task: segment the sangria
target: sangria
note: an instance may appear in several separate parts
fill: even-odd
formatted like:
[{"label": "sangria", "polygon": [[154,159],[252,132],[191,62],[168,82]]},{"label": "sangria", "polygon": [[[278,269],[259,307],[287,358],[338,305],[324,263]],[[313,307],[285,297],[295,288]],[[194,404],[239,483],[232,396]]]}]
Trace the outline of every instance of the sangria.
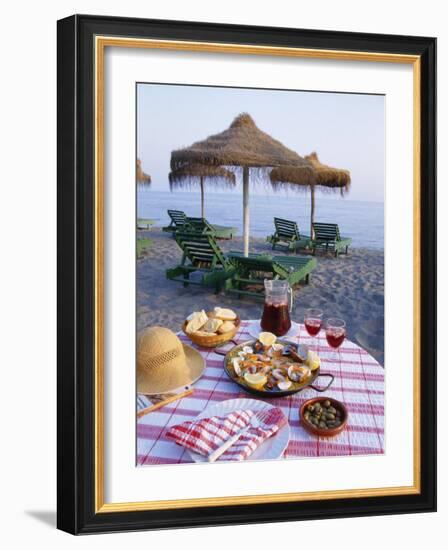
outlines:
[{"label": "sangria", "polygon": [[305,327],[308,333],[311,337],[315,337],[319,333],[322,326],[322,321],[323,311],[319,309],[315,308],[310,308],[305,310],[304,321]]},{"label": "sangria", "polygon": [[[346,324],[343,319],[335,318],[329,318],[326,322],[326,329],[325,327],[326,338],[328,345],[335,350],[339,348],[343,342],[346,336]],[[333,359],[337,360],[338,358],[335,353]]]},{"label": "sangria", "polygon": [[266,279],[264,282],[265,286],[265,300],[263,312],[260,325],[263,331],[271,332],[277,336],[283,336],[291,329],[291,323],[290,312],[292,308],[292,292],[287,281],[283,280],[270,280]]},{"label": "sangria", "polygon": [[288,305],[284,304],[265,303],[261,320],[261,326],[264,331],[270,332],[278,336],[282,336],[286,334],[291,327],[290,315]]}]

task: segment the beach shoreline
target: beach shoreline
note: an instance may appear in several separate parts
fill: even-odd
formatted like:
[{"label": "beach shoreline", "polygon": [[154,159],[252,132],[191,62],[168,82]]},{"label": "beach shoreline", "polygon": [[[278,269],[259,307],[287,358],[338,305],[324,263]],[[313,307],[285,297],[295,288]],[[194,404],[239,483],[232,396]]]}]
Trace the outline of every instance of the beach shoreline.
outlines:
[{"label": "beach shoreline", "polygon": [[[376,249],[350,247],[348,255],[336,257],[317,253],[317,268],[312,272],[310,284],[300,284],[294,290],[294,303],[291,315],[293,321],[302,323],[305,309],[311,307],[323,308],[325,317],[335,316],[344,318],[347,324],[347,337],[365,349],[383,365],[384,361],[384,251]],[[216,306],[229,307],[237,311],[242,319],[260,319],[263,305],[262,301],[248,297],[239,298],[225,293],[215,294],[213,289],[194,285],[184,288],[182,284],[166,279],[165,270],[179,264],[182,256],[181,250],[171,235],[156,227],[149,231],[138,231],[138,238],[145,237],[151,240],[149,250],[137,261],[136,274],[137,332],[148,326],[164,326],[176,332],[180,330],[183,321],[190,312],[203,309],[210,310]],[[250,252],[282,255],[280,250],[272,251],[271,245],[261,238],[250,238]],[[228,241],[218,241],[224,253],[233,250],[242,250],[242,238],[238,237]]]},{"label": "beach shoreline", "polygon": [[[364,247],[380,250],[384,249],[384,204],[379,202],[352,200],[348,194],[342,201],[341,197],[316,192],[316,202],[315,221],[338,223],[343,236],[352,238],[353,247]],[[266,189],[263,194],[252,192],[250,198],[251,219],[250,236],[263,239],[274,231],[273,217],[297,221],[300,232],[308,236],[310,229],[310,198],[305,194],[298,195],[290,191],[274,191]],[[155,190],[146,186],[139,186],[137,192],[138,217],[155,219],[158,226],[167,226],[171,221],[167,213],[168,209],[180,210],[193,217],[201,216],[201,200],[200,193],[194,190],[172,192]],[[243,231],[242,202],[240,184],[226,193],[208,189],[205,195],[205,217],[210,221],[221,225],[237,227],[240,235]]]}]

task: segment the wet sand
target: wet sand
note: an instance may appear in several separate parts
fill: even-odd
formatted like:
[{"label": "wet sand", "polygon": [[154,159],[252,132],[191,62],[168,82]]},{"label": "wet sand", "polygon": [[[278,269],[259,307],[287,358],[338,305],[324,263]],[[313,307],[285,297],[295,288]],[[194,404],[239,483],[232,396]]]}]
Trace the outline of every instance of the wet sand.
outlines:
[{"label": "wet sand", "polygon": [[[323,308],[325,317],[335,316],[344,318],[347,324],[348,338],[362,346],[384,365],[384,251],[362,248],[350,248],[348,256],[340,255],[338,259],[318,252],[316,269],[312,272],[310,284],[300,284],[294,290],[294,303],[291,318],[297,322],[303,322],[304,309],[311,307]],[[262,301],[250,297],[239,298],[222,292],[217,296],[212,289],[194,285],[184,288],[182,284],[166,279],[165,270],[179,264],[182,256],[180,249],[169,233],[164,233],[158,227],[148,231],[139,231],[139,237],[149,237],[152,242],[149,250],[144,257],[137,261],[137,331],[152,325],[166,326],[174,331],[179,331],[183,321],[189,313],[202,309],[209,310],[218,305],[235,309],[243,320],[260,318],[263,306]],[[272,253],[271,245],[262,239],[252,238],[250,244],[250,252]],[[218,241],[223,251],[242,250],[242,240],[240,236],[230,241]],[[279,249],[274,254],[283,254]]]}]

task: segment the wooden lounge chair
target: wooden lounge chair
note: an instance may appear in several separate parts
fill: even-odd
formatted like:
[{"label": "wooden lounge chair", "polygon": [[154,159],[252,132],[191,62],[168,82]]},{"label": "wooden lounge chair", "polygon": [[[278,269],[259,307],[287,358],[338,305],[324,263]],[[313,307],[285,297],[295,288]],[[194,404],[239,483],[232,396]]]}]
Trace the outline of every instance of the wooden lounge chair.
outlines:
[{"label": "wooden lounge chair", "polygon": [[275,217],[274,218],[275,232],[273,235],[266,237],[268,242],[272,243],[272,249],[274,250],[277,245],[288,250],[291,251],[307,248],[310,244],[310,237],[300,234],[298,226],[296,222]]},{"label": "wooden lounge chair", "polygon": [[312,241],[313,253],[315,253],[317,249],[324,249],[326,252],[333,251],[336,258],[342,249],[346,251],[342,253],[348,254],[348,248],[352,241],[352,238],[345,238],[341,237],[338,225],[337,224],[323,223],[313,223],[314,237]]},{"label": "wooden lounge chair", "polygon": [[217,239],[231,239],[237,232],[237,228],[235,227],[222,226],[209,223],[206,218],[194,217],[187,217],[186,220],[187,225],[186,230],[192,230],[200,233],[213,235],[212,236]]},{"label": "wooden lounge chair", "polygon": [[317,263],[316,259],[311,257],[299,256],[288,257],[288,256],[250,255],[246,258],[240,252],[230,252],[227,256],[235,268],[235,272],[226,281],[226,290],[231,293],[260,297],[264,298],[264,279],[268,278],[281,279],[286,279],[289,283],[291,287],[303,280],[305,283],[309,283],[311,271],[316,267]]},{"label": "wooden lounge chair", "polygon": [[137,230],[146,231],[150,229],[153,224],[154,226],[155,220],[153,219],[141,218],[137,218]]},{"label": "wooden lounge chair", "polygon": [[161,229],[166,232],[170,232],[174,233],[178,230],[183,228],[186,222],[187,218],[186,214],[182,211],[176,210],[167,210],[168,214],[171,220],[170,224],[167,226]]},{"label": "wooden lounge chair", "polygon": [[[213,236],[206,234],[202,234],[191,232],[185,232],[177,231],[175,234],[176,241],[183,253],[181,261],[179,265],[173,268],[166,270],[166,277],[171,280],[182,282],[185,288],[192,284],[214,287],[217,294],[220,291],[226,278],[233,273],[234,269],[217,244]],[[190,276],[194,274],[199,275],[192,278]]]}]

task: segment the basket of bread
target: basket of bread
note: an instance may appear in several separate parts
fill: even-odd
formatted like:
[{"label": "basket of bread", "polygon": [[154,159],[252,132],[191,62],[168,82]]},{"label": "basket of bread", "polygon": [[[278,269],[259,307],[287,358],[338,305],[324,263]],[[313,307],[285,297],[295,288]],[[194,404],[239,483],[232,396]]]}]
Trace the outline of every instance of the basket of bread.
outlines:
[{"label": "basket of bread", "polygon": [[183,323],[182,329],[192,342],[202,347],[209,347],[211,348],[219,346],[227,342],[233,338],[238,330],[241,321],[235,312],[228,308],[215,307],[214,310],[206,313],[204,310],[197,312],[193,312]]}]

